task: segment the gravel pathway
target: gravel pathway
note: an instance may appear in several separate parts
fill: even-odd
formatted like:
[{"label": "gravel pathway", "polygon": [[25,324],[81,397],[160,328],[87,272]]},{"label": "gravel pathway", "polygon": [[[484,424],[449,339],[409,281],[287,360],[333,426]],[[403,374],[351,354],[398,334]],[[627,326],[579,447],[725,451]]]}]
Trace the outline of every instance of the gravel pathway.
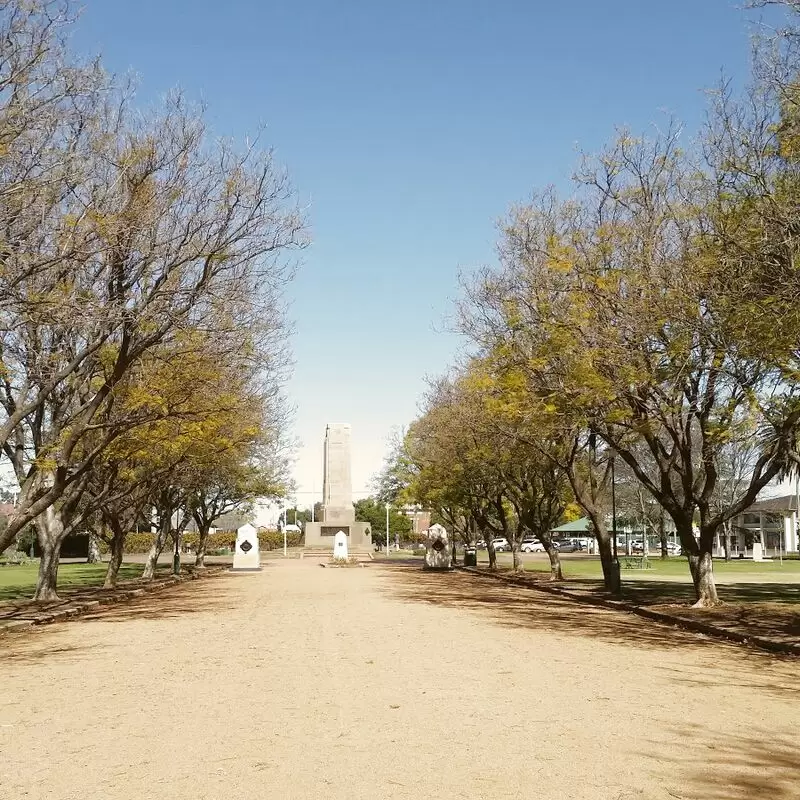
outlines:
[{"label": "gravel pathway", "polygon": [[105,608],[91,617],[0,640],[0,668],[4,689],[0,707],[0,794],[3,798],[235,800],[270,798],[527,798],[591,800],[735,800],[800,798],[800,745],[798,739],[800,663],[664,627],[618,612],[585,606],[462,574],[430,575],[415,568],[374,564],[362,569],[324,569],[300,560],[269,562],[261,573],[229,576],[191,584],[126,606]]}]

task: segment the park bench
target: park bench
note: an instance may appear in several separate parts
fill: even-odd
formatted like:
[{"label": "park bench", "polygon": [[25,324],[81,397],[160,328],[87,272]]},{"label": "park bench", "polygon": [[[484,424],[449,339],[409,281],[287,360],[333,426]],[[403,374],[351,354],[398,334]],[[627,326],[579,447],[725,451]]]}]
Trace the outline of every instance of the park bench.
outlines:
[{"label": "park bench", "polygon": [[652,569],[652,567],[647,556],[645,555],[639,555],[635,556],[622,556],[621,559],[623,569]]}]

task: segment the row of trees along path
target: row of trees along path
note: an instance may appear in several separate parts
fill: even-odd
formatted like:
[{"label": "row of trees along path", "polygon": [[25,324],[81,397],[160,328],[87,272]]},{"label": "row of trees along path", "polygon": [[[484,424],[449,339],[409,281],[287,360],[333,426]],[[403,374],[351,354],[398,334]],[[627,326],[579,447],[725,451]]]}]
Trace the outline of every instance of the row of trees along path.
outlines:
[{"label": "row of trees along path", "polygon": [[87,528],[110,541],[112,559],[108,582],[113,584],[127,533],[146,509],[155,508],[158,533],[144,574],[149,577],[178,510],[178,531],[193,517],[202,533],[228,501],[281,490],[285,474],[283,385],[287,363],[281,294],[292,273],[291,252],[304,244],[305,219],[296,207],[289,182],[268,151],[211,138],[202,111],[176,92],[146,112],[134,106],[134,85],[105,71],[97,61],[80,62],[65,45],[74,9],[68,0],[9,1],[0,8],[0,444],[19,484],[18,500],[0,539],[1,552],[26,528],[34,525],[42,553],[35,600],[55,598],[59,549],[66,535]]}]

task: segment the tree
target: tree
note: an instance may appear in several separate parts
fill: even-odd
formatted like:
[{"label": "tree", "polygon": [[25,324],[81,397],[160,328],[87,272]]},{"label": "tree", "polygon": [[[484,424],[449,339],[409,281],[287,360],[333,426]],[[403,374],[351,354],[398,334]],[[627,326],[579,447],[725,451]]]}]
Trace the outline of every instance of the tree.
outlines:
[{"label": "tree", "polygon": [[318,501],[314,503],[313,510],[311,508],[301,509],[295,509],[297,524],[304,529],[305,523],[313,521],[320,521],[322,512],[322,503]]},{"label": "tree", "polygon": [[275,498],[283,495],[286,489],[279,477],[270,471],[266,471],[246,462],[237,463],[232,460],[225,466],[218,466],[203,484],[194,489],[187,501],[199,533],[199,538],[194,567],[203,568],[209,532],[214,521],[223,515],[237,509],[242,509],[257,498]]},{"label": "tree", "polygon": [[[451,522],[454,529],[467,541],[476,532],[483,537],[487,547],[491,569],[497,568],[493,539],[497,532],[508,530],[510,521],[503,507],[503,489],[499,482],[499,477],[491,462],[491,453],[485,443],[481,441],[476,428],[471,427],[473,407],[464,402],[457,380],[443,378],[433,384],[428,394],[424,413],[410,427],[405,441],[409,467],[408,485],[405,494],[408,499],[432,509]],[[495,518],[498,507],[503,513]]]},{"label": "tree", "polygon": [[[618,456],[673,519],[688,559],[699,606],[717,603],[710,555],[718,527],[745,509],[786,462],[800,416],[797,388],[787,381],[788,348],[774,337],[767,352],[754,353],[752,334],[732,312],[731,300],[745,293],[720,265],[725,262],[710,231],[719,212],[711,212],[716,188],[677,146],[679,130],[671,129],[653,141],[637,140],[625,134],[597,160],[585,163],[577,177],[583,194],[563,204],[546,194],[531,205],[514,210],[503,232],[504,271],[496,278],[487,277],[475,295],[480,301],[473,318],[484,340],[505,350],[526,376],[532,397],[577,420]],[[719,454],[744,414],[762,433],[762,447],[746,486],[724,509],[712,509]],[[761,316],[770,312],[766,300],[759,310]],[[696,518],[700,537],[693,535]]]},{"label": "tree", "polygon": [[[358,500],[354,503],[357,520],[369,523],[372,535],[373,544],[386,545],[386,512],[385,503],[376,497],[369,497]],[[389,513],[389,529],[392,534],[398,535],[401,539],[408,536],[411,531],[411,521],[398,508],[390,506]]]},{"label": "tree", "polygon": [[411,467],[405,449],[405,431],[401,429],[395,429],[389,439],[389,451],[386,455],[381,469],[373,480],[375,496],[378,501],[385,503],[395,504],[403,502],[403,494],[407,486],[407,477]]},{"label": "tree", "polygon": [[256,320],[271,321],[266,336],[271,354],[283,351],[279,293],[292,272],[282,253],[301,243],[303,219],[290,205],[291,193],[285,175],[274,167],[271,156],[249,148],[241,154],[225,142],[210,144],[200,114],[175,94],[152,118],[133,117],[126,96],[99,79],[93,103],[78,102],[79,117],[75,124],[82,133],[78,168],[59,178],[65,185],[61,201],[43,221],[41,267],[25,271],[25,252],[13,251],[6,259],[14,282],[1,331],[4,449],[20,484],[19,502],[0,543],[3,547],[27,523],[35,520],[43,554],[36,599],[54,598],[58,548],[69,531],[95,459],[124,431],[144,422],[140,414],[123,417],[114,412],[116,386],[154,350],[164,346],[179,353],[183,329],[215,323],[214,337],[232,342]]}]

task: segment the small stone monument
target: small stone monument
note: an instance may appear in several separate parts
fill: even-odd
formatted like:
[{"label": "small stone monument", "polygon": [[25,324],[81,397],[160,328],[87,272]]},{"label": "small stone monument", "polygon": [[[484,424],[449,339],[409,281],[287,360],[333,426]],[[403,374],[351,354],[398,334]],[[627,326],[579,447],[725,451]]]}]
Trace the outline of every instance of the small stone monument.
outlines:
[{"label": "small stone monument", "polygon": [[233,571],[256,571],[261,570],[259,552],[259,544],[257,530],[254,526],[248,523],[238,528],[233,563]]},{"label": "small stone monument", "polygon": [[426,549],[424,565],[424,569],[443,570],[448,570],[452,568],[452,557],[451,550],[449,546],[448,533],[444,527],[438,524],[435,524],[428,529],[426,534],[425,545]]},{"label": "small stone monument", "polygon": [[347,562],[348,556],[348,546],[346,534],[342,531],[338,531],[335,535],[334,540],[334,547],[333,556],[334,560]]},{"label": "small stone monument", "polygon": [[759,562],[764,561],[763,550],[763,546],[761,542],[754,542],[752,548],[752,557],[754,562]]}]

